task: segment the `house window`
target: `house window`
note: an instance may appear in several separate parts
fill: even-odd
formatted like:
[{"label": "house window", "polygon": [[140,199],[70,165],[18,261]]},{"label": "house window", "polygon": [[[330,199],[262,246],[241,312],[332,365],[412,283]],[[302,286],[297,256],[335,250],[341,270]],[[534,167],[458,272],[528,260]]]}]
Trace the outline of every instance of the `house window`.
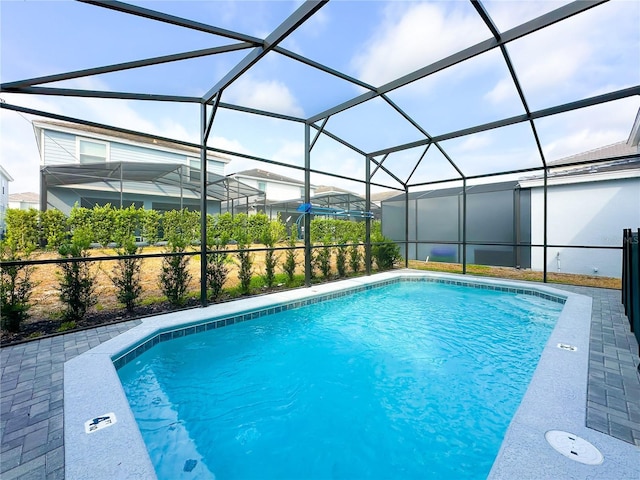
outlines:
[{"label": "house window", "polygon": [[266,192],[266,183],[264,182],[258,182],[258,189],[263,192]]},{"label": "house window", "polygon": [[90,140],[78,139],[78,154],[79,162],[83,164],[98,163],[107,162],[107,143]]},{"label": "house window", "polygon": [[201,178],[200,163],[201,165],[200,160],[191,158],[189,160],[189,180],[193,182],[198,182]]}]

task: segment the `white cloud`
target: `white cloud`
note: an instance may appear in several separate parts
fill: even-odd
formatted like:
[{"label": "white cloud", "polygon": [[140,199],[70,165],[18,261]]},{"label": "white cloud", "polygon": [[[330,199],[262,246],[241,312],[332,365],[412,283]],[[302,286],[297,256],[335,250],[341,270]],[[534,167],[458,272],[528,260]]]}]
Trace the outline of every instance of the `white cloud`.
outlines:
[{"label": "white cloud", "polygon": [[490,0],[483,2],[496,26],[503,32],[512,28],[520,24],[535,18],[560,7],[566,4],[566,1],[520,1],[516,2],[512,1],[494,1]]},{"label": "white cloud", "polygon": [[294,96],[285,84],[276,80],[258,80],[247,75],[245,75],[232,84],[223,94],[223,101],[253,108],[301,117],[304,115],[303,110]]},{"label": "white cloud", "polygon": [[461,153],[466,152],[474,152],[481,149],[484,149],[492,145],[494,142],[490,135],[485,133],[481,133],[466,137],[456,148],[457,152]]},{"label": "white cloud", "polygon": [[[507,48],[526,96],[534,108],[586,96],[591,90],[602,90],[603,85],[617,82],[628,85],[638,81],[638,62],[637,49],[640,43],[637,27],[638,11],[633,9],[632,2],[613,2],[596,7],[574,17],[510,43]],[[511,25],[517,17],[521,20],[532,18],[553,8],[549,5],[541,6],[523,2],[518,3],[508,2],[508,4],[496,3],[494,8],[495,18],[510,17],[502,20]],[[509,76],[505,76],[487,93],[486,98],[496,103],[517,101],[514,91],[507,88],[513,82]],[[528,12],[524,15],[521,10]]]},{"label": "white cloud", "polygon": [[[455,8],[447,11],[443,4],[407,4],[403,2],[394,2],[385,10],[385,18],[373,37],[368,40],[364,52],[353,59],[351,63],[359,78],[374,85],[381,85],[423,67],[479,41],[488,38],[489,34],[486,28],[478,28],[480,20],[477,15],[470,15]],[[452,8],[453,3],[444,5]]]},{"label": "white cloud", "polygon": [[538,120],[535,122],[539,133],[544,153],[547,160],[555,160],[622,141],[627,140],[640,104],[638,98],[629,98],[607,103]]}]

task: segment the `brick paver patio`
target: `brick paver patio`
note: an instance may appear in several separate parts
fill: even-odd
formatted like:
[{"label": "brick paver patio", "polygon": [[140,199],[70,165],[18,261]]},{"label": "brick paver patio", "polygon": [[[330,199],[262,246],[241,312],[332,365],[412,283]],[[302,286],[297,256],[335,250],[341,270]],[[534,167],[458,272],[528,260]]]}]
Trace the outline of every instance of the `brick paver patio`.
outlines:
[{"label": "brick paver patio", "polygon": [[[140,321],[127,322],[30,342],[0,349],[1,382],[0,387],[0,445],[0,475],[3,480],[24,479],[64,479],[63,390],[63,366],[64,362],[137,325]],[[580,287],[552,285],[557,288],[591,296],[593,300],[587,415],[587,426],[625,441],[640,446],[640,378],[638,374],[638,344],[629,330],[629,323],[624,315],[619,291]]]}]

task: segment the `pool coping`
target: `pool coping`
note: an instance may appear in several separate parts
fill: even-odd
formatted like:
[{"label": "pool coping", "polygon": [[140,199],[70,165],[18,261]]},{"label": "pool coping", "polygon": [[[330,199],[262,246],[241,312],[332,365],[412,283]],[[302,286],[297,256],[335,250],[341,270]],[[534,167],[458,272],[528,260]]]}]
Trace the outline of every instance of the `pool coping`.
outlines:
[{"label": "pool coping", "polygon": [[[152,339],[146,348],[154,346],[152,338],[186,329],[195,334],[205,321],[225,322],[230,318],[252,319],[255,312],[267,311],[289,303],[314,302],[324,297],[339,296],[344,290],[364,289],[404,279],[422,279],[494,289],[503,287],[538,292],[544,295],[566,299],[565,307],[546,346],[533,378],[518,410],[512,421],[491,471],[490,478],[540,478],[544,477],[583,478],[589,475],[604,478],[625,478],[635,475],[640,476],[640,449],[585,427],[591,298],[542,285],[488,278],[406,270],[399,270],[240,300],[197,309],[166,314],[144,319],[142,324],[65,363],[64,369],[65,479],[92,477],[97,479],[128,478],[156,478],[150,459],[116,372],[114,361],[123,364],[130,349]],[[544,433],[551,429],[570,431],[595,444],[605,456],[605,463],[596,467],[588,467],[568,459],[553,450],[544,439]],[[117,420],[112,426],[87,434],[84,427],[86,421],[111,412],[115,413]],[[557,348],[557,342],[578,346],[577,351],[571,352]],[[133,357],[144,351],[144,346]]]}]

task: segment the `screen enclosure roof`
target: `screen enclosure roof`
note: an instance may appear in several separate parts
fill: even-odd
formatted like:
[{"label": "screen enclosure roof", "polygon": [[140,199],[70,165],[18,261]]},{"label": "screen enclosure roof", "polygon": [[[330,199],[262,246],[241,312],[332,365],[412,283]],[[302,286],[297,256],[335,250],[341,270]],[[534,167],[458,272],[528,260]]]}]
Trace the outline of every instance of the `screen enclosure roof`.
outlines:
[{"label": "screen enclosure roof", "polygon": [[625,140],[640,107],[640,6],[638,2],[577,1],[527,2],[476,1],[438,2],[319,1],[289,2],[123,2],[90,0],[58,3],[3,2],[2,24],[2,108],[20,114],[102,127],[123,133],[141,133],[151,137],[209,148],[243,161],[310,176],[306,183],[318,183],[316,175],[401,191],[440,182],[506,174],[521,175],[543,169],[559,159]]}]

